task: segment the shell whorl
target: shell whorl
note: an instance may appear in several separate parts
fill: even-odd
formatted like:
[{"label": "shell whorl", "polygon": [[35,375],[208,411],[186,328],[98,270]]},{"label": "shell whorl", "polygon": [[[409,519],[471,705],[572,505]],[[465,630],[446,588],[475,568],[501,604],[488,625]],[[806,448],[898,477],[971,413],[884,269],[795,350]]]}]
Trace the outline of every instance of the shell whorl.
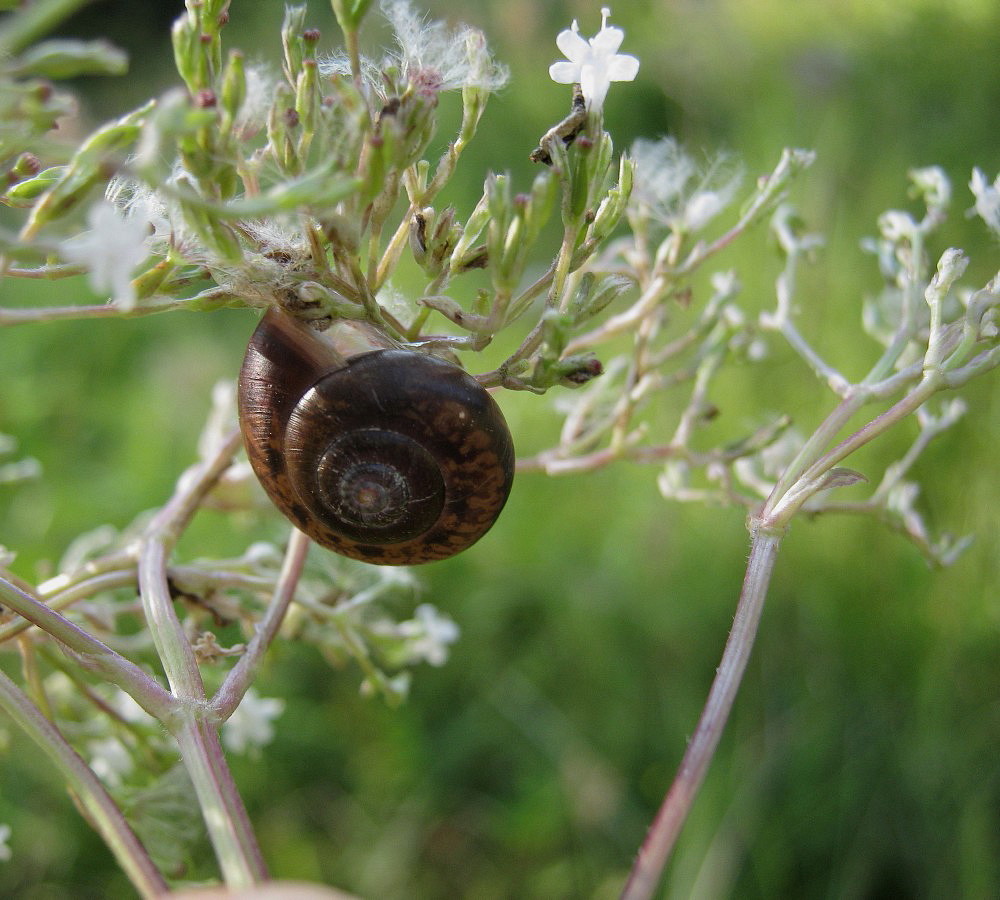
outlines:
[{"label": "shell whorl", "polygon": [[[491,527],[507,499],[513,478],[513,446],[503,415],[489,394],[459,366],[406,349],[369,349],[347,357],[331,338],[272,308],[265,314],[248,346],[239,381],[239,418],[250,463],[274,503],[295,525],[323,546],[350,557],[384,565],[416,564],[449,557],[471,545]],[[368,346],[385,347],[387,343],[377,338]]]}]

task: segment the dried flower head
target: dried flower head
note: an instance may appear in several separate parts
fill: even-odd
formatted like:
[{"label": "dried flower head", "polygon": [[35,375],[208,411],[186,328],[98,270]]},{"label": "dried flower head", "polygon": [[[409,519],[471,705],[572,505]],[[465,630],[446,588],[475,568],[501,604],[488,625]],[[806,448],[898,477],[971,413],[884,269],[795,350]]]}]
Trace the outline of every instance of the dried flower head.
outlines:
[{"label": "dried flower head", "polygon": [[477,29],[464,25],[454,29],[439,21],[427,21],[414,11],[408,0],[389,0],[383,4],[383,11],[393,28],[399,52],[391,61],[398,64],[408,82],[418,88],[435,92],[471,87],[494,91],[505,85],[508,79],[508,70],[492,58],[484,37]]},{"label": "dried flower head", "polygon": [[696,231],[703,227],[732,201],[741,179],[742,171],[725,156],[718,157],[700,168],[674,139],[666,137],[656,141],[638,139],[630,151],[635,164],[635,182],[630,204],[638,215],[652,219],[677,230]]}]

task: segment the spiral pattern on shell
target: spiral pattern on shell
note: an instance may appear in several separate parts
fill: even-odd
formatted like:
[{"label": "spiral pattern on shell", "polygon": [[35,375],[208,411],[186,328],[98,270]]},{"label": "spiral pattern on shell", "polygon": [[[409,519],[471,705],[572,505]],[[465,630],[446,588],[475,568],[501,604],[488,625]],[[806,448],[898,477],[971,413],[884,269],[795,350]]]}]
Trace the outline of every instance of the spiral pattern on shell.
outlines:
[{"label": "spiral pattern on shell", "polygon": [[513,445],[501,411],[487,392],[459,366],[407,349],[374,349],[346,358],[327,338],[274,308],[265,315],[249,343],[238,385],[240,424],[251,465],[273,502],[296,526],[325,547],[352,558],[383,565],[406,565],[446,558],[470,546],[490,528],[506,502],[513,479]]}]

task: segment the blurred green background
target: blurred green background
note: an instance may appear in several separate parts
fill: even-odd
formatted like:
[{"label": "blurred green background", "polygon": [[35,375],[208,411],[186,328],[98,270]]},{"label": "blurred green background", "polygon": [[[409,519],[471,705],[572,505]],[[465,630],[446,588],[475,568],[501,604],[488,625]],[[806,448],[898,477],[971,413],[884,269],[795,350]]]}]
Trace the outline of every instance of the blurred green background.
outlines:
[{"label": "blurred green background", "polygon": [[[274,875],[322,881],[377,898],[599,898],[615,896],[692,731],[730,625],[748,546],[741,510],[672,506],[658,497],[654,469],[622,465],[593,475],[556,479],[522,475],[499,525],[468,554],[421,570],[427,595],[461,624],[462,638],[446,667],[418,671],[411,699],[400,711],[358,698],[356,671],[331,671],[313,651],[285,646],[275,653],[259,691],[289,698],[277,739],[260,760],[234,763]],[[729,728],[664,883],[666,897],[995,897],[1000,895],[1000,531],[997,527],[1000,391],[995,375],[966,391],[970,415],[926,452],[915,472],[926,484],[920,503],[934,528],[978,535],[955,567],[931,573],[911,545],[867,520],[840,518],[796,523],[783,546],[758,642]],[[805,282],[802,327],[848,375],[859,375],[876,350],[859,332],[860,299],[880,287],[875,265],[857,246],[884,208],[907,205],[905,171],[914,166],[941,163],[955,184],[954,216],[936,245],[967,248],[979,283],[998,269],[997,243],[962,213],[973,202],[964,187],[975,164],[992,178],[1000,168],[1000,11],[993,0],[665,0],[615,5],[612,18],[643,65],[635,84],[613,86],[605,119],[620,148],[640,136],[677,135],[696,156],[726,148],[744,159],[750,177],[768,171],[785,145],[816,148],[819,160],[793,193],[810,226],[826,233],[829,246]],[[15,570],[31,576],[81,531],[106,521],[119,526],[162,501],[191,458],[215,380],[234,377],[254,316],[228,312],[108,322],[73,322],[0,330],[0,427],[45,466],[45,481],[0,491],[0,542],[20,551]],[[456,181],[455,203],[470,209],[490,168],[529,184],[528,151],[567,107],[566,92],[546,78],[557,32],[576,16],[586,36],[601,24],[597,4],[433,0],[431,15],[478,24],[513,72],[511,84],[492,104]],[[0,864],[0,895],[33,898],[128,896],[128,889],[46,765],[12,732],[0,779],[0,821],[13,825],[13,860]],[[94,120],[120,112],[174,83],[167,28],[182,4],[96,3],[64,29],[75,35],[108,34],[133,53],[129,78],[80,84]],[[831,406],[831,398],[783,347],[772,341],[768,378],[741,371],[712,396],[734,434],[776,409],[789,411],[805,431]],[[275,59],[283,2],[234,0],[228,41],[260,59]],[[718,261],[739,271],[751,312],[768,305],[779,262],[760,228]],[[500,398],[523,456],[547,447],[558,425],[551,399],[507,394]],[[185,556],[239,551],[253,536],[281,536],[274,520],[240,532],[203,522],[180,549]],[[40,284],[0,282],[0,304],[87,303],[82,283]],[[912,425],[853,462],[876,479],[916,433]],[[314,0],[311,17],[331,47],[336,34],[326,6]]]}]

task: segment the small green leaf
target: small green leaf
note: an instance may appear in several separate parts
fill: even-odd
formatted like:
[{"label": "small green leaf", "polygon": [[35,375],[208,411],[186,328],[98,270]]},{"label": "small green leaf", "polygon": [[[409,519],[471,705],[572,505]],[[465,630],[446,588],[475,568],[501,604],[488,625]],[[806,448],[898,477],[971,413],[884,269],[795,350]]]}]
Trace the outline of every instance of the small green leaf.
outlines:
[{"label": "small green leaf", "polygon": [[53,39],[34,46],[27,50],[15,64],[14,71],[21,76],[39,76],[57,79],[75,77],[83,75],[121,75],[126,73],[128,68],[128,58],[125,52],[105,41],[100,40],[87,42],[63,39]]}]

